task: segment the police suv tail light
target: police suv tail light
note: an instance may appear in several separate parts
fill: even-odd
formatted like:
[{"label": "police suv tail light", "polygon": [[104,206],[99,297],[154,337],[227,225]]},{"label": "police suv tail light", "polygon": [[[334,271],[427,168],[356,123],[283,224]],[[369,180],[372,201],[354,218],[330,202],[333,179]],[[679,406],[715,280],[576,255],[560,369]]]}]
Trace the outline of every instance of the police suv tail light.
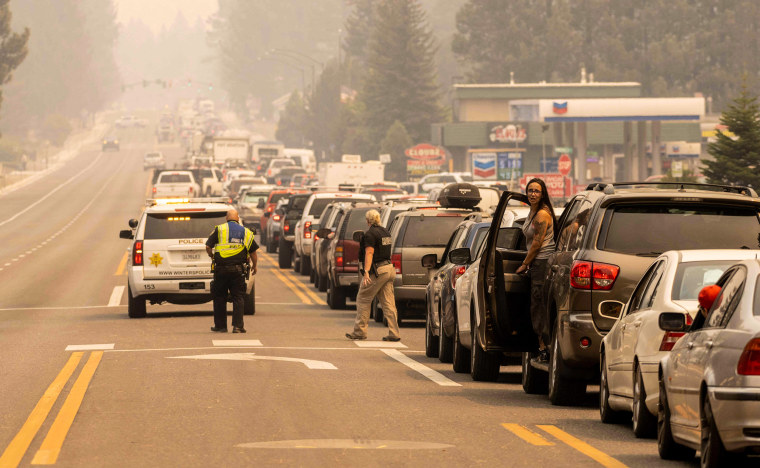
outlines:
[{"label": "police suv tail light", "polygon": [[459,277],[463,275],[466,271],[466,267],[464,266],[459,266],[455,267],[452,273],[451,280],[451,284],[452,288],[454,288]]},{"label": "police suv tail light", "polygon": [[398,254],[392,254],[391,259],[392,264],[393,264],[396,271],[396,274],[401,274],[402,272],[402,257],[400,253],[396,253]]},{"label": "police suv tail light", "polygon": [[737,373],[740,375],[760,375],[760,338],[755,338],[748,342],[743,351],[739,360],[737,368]]},{"label": "police suv tail light", "polygon": [[308,239],[312,238],[311,237],[311,224],[313,224],[309,221],[305,221],[304,224],[303,238]]},{"label": "police suv tail light", "polygon": [[143,266],[143,241],[135,241],[133,248],[133,256],[132,260],[133,266]]}]

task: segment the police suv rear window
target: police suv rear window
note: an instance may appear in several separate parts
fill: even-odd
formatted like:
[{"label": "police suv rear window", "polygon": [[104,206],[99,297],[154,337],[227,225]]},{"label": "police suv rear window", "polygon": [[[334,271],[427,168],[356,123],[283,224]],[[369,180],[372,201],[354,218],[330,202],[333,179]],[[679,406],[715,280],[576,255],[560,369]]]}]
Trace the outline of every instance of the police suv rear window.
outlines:
[{"label": "police suv rear window", "polygon": [[456,227],[463,219],[459,216],[409,216],[402,245],[404,247],[445,247]]},{"label": "police suv rear window", "polygon": [[146,224],[144,234],[144,239],[177,239],[200,238],[206,239],[217,225],[224,223],[226,218],[226,212],[177,212],[175,213],[151,213],[147,215]]},{"label": "police suv rear window", "polygon": [[190,183],[191,179],[189,174],[172,174],[162,173],[158,182],[163,183]]},{"label": "police suv rear window", "polygon": [[603,250],[627,254],[647,256],[656,256],[668,250],[758,248],[758,230],[760,223],[757,210],[749,207],[711,205],[675,204],[651,204],[623,205],[613,207],[605,237],[599,239],[598,247]]}]

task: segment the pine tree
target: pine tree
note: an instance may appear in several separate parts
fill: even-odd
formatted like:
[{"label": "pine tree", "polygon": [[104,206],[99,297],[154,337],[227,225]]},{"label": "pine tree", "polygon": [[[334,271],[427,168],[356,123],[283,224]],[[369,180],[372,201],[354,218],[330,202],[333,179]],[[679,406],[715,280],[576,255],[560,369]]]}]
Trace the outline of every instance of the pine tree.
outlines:
[{"label": "pine tree", "polygon": [[397,120],[403,123],[413,141],[420,142],[430,140],[430,124],[441,120],[443,115],[439,100],[434,59],[436,48],[435,42],[427,23],[425,13],[417,0],[380,0],[375,3],[375,18],[369,45],[366,74],[360,98],[364,105],[363,121],[369,136],[370,143],[375,151],[379,150],[380,143],[390,126]]},{"label": "pine tree", "polygon": [[[27,43],[29,36],[29,28],[25,29],[23,33],[20,34],[12,32],[11,27],[12,14],[9,8],[9,0],[0,0],[0,85],[8,83],[12,77],[12,73],[22,62],[26,56],[27,52]],[[0,102],[2,102],[2,95],[0,91]]]},{"label": "pine tree", "polygon": [[276,138],[287,146],[292,147],[307,147],[307,138],[306,131],[308,123],[307,112],[305,108],[304,101],[302,97],[298,91],[294,91],[291,95],[281,116],[280,117],[275,135]]},{"label": "pine tree", "polygon": [[705,167],[704,172],[710,181],[715,183],[732,184],[760,188],[760,109],[757,96],[750,94],[745,84],[741,93],[721,116],[720,122],[728,128],[733,137],[727,135],[721,132],[717,133],[716,142],[709,144],[708,149],[709,154],[714,157],[714,161],[704,161]]},{"label": "pine tree", "polygon": [[399,181],[407,179],[407,174],[405,150],[413,146],[413,142],[406,129],[400,121],[396,120],[388,130],[380,146],[380,154],[391,154],[391,162],[386,168],[386,178]]}]

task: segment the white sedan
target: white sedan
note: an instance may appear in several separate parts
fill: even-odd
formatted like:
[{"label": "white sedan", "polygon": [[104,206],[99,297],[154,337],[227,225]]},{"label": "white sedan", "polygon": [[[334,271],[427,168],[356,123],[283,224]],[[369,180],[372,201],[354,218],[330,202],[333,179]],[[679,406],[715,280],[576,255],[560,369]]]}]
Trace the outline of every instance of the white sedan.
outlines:
[{"label": "white sedan", "polygon": [[697,320],[689,330],[681,314],[663,313],[659,317],[660,326],[667,331],[687,331],[660,364],[659,376],[658,452],[663,459],[692,458],[696,449],[701,451],[701,467],[743,466],[738,456],[760,451],[760,264],[758,260],[745,260],[729,268],[716,284],[722,288],[700,328]]},{"label": "white sedan", "polygon": [[727,250],[696,250],[668,251],[656,258],[636,287],[616,323],[602,341],[600,362],[601,366],[600,391],[600,416],[603,422],[608,423],[619,421],[623,413],[632,412],[633,430],[636,437],[652,437],[656,434],[658,394],[657,370],[660,360],[669,353],[684,332],[664,332],[659,328],[658,321],[661,312],[677,312],[688,314],[687,323],[691,323],[698,308],[697,296],[702,287],[715,283],[727,268],[738,261],[757,258],[759,252],[755,250]]}]

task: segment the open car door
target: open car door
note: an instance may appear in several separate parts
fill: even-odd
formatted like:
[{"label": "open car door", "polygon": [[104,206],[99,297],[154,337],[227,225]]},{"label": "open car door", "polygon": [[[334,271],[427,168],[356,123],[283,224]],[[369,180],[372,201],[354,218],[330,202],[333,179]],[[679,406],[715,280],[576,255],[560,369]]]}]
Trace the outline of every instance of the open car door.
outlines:
[{"label": "open car door", "polygon": [[527,255],[526,241],[520,226],[513,226],[514,214],[509,208],[510,201],[517,201],[528,204],[527,195],[515,192],[504,192],[501,196],[486,238],[485,249],[480,260],[477,285],[478,291],[477,295],[479,316],[476,324],[481,343],[485,343],[487,351],[521,352],[534,350],[537,346],[537,338],[532,329],[530,317],[530,282],[528,276],[515,274]]}]

